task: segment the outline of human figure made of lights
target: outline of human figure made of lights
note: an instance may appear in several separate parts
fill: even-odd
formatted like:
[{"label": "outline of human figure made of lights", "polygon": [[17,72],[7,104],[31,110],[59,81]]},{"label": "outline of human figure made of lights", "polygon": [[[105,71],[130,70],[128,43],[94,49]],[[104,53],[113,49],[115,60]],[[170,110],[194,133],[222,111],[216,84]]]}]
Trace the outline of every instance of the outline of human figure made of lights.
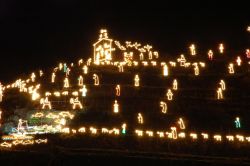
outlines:
[{"label": "outline of human figure made of lights", "polygon": [[21,134],[26,133],[25,128],[23,125],[24,124],[26,124],[26,128],[28,128],[28,125],[27,120],[25,120],[19,119],[17,129],[18,133],[23,133]]},{"label": "outline of human figure made of lights", "polygon": [[174,79],[173,84],[173,90],[177,90],[178,88],[178,83],[176,79]]},{"label": "outline of human figure made of lights", "polygon": [[178,123],[180,127],[180,129],[185,129],[185,126],[184,122],[182,118],[179,118]]},{"label": "outline of human figure made of lights", "polygon": [[209,60],[213,60],[213,51],[211,50],[208,51],[208,56]]},{"label": "outline of human figure made of lights", "polygon": [[114,113],[118,113],[119,111],[119,105],[116,99],[113,105],[113,111]]},{"label": "outline of human figure made of lights", "polygon": [[116,96],[120,96],[120,85],[119,84],[115,86],[117,87],[115,88],[116,90]]},{"label": "outline of human figure made of lights", "polygon": [[222,79],[219,84],[221,85],[221,89],[224,90],[226,89],[226,86],[224,81]]},{"label": "outline of human figure made of lights", "polygon": [[94,84],[96,86],[100,85],[99,84],[99,78],[97,74],[93,74]]},{"label": "outline of human figure made of lights", "polygon": [[168,91],[166,95],[168,99],[168,100],[172,100],[173,98],[173,94],[171,90],[172,89],[168,89]]},{"label": "outline of human figure made of lights", "polygon": [[144,122],[143,117],[141,113],[138,113],[137,118],[139,124],[143,124]]},{"label": "outline of human figure made of lights", "polygon": [[230,63],[228,67],[229,71],[230,74],[234,74],[234,64],[232,63]]},{"label": "outline of human figure made of lights", "polygon": [[81,103],[78,98],[77,96],[75,99],[73,98],[70,99],[70,103],[72,104],[72,108],[75,109],[76,109],[77,105],[78,107],[78,108],[82,109],[83,107]]},{"label": "outline of human figure made of lights", "polygon": [[169,75],[168,66],[165,64],[164,63],[163,70],[163,76],[168,76]]},{"label": "outline of human figure made of lights", "polygon": [[240,118],[238,116],[237,118],[236,116],[235,123],[236,128],[241,128]]},{"label": "outline of human figure made of lights", "polygon": [[224,98],[223,95],[222,88],[218,88],[217,91],[217,99],[219,100]]},{"label": "outline of human figure made of lights", "polygon": [[162,101],[160,102],[161,112],[165,114],[167,113],[167,103]]},{"label": "outline of human figure made of lights", "polygon": [[82,96],[85,97],[87,93],[87,90],[86,85],[82,85],[84,86],[78,91],[82,92]]},{"label": "outline of human figure made of lights", "polygon": [[55,81],[56,74],[53,72],[51,78],[51,82],[54,83]]},{"label": "outline of human figure made of lights", "polygon": [[83,77],[80,75],[78,78],[78,85],[81,86],[83,85]]},{"label": "outline of human figure made of lights", "polygon": [[44,98],[46,99],[42,98],[40,100],[40,104],[42,104],[42,109],[45,109],[46,105],[50,110],[52,108],[51,103],[48,99],[48,97]]},{"label": "outline of human figure made of lights", "polygon": [[67,76],[64,80],[64,88],[69,88],[69,80]]},{"label": "outline of human figure made of lights", "polygon": [[136,74],[134,80],[134,85],[135,87],[139,87],[140,85],[140,79],[138,74]]}]

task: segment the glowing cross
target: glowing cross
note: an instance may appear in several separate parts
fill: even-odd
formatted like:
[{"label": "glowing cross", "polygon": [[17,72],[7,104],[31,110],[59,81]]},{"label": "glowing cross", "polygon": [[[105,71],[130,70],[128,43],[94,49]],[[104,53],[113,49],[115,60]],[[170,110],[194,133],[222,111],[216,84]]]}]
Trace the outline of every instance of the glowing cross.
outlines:
[{"label": "glowing cross", "polygon": [[81,110],[83,107],[81,103],[78,99],[78,97],[74,98],[76,99],[71,98],[70,101],[70,102],[73,106],[73,110],[74,108],[75,110],[77,105]]},{"label": "glowing cross", "polygon": [[236,128],[241,128],[240,118],[238,117],[236,117],[235,122]]},{"label": "glowing cross", "polygon": [[83,77],[80,75],[78,79],[78,85],[81,86],[83,85]]},{"label": "glowing cross", "polygon": [[138,75],[136,73],[134,80],[134,85],[135,87],[139,87],[139,82],[140,80]]},{"label": "glowing cross", "polygon": [[99,84],[99,78],[97,74],[93,74],[94,84],[96,86],[100,85]]},{"label": "glowing cross", "polygon": [[177,90],[178,88],[178,83],[176,79],[174,79],[173,84],[173,90]]},{"label": "glowing cross", "polygon": [[85,97],[86,96],[87,90],[86,85],[83,85],[82,89],[80,89],[80,92],[82,92],[82,96]]},{"label": "glowing cross", "polygon": [[194,49],[196,49],[194,44],[193,44],[189,47],[190,49],[191,55],[196,55],[196,50]]},{"label": "glowing cross", "polygon": [[119,111],[119,103],[118,105],[117,100],[115,100],[115,102],[113,106],[113,111],[114,113],[118,113]]},{"label": "glowing cross", "polygon": [[180,129],[185,129],[185,125],[183,119],[181,118],[179,118],[178,123],[180,125]]},{"label": "glowing cross", "polygon": [[219,99],[223,99],[223,97],[222,88],[218,88],[217,93],[217,97],[218,101]]},{"label": "glowing cross", "polygon": [[222,53],[224,52],[224,46],[221,42],[221,44],[219,44],[219,48],[221,54]]},{"label": "glowing cross", "polygon": [[208,51],[208,56],[209,60],[212,60],[213,58],[213,51],[211,50]]},{"label": "glowing cross", "polygon": [[67,88],[69,87],[69,81],[67,77],[64,79],[64,87]]},{"label": "glowing cross", "polygon": [[234,72],[234,66],[231,62],[228,67],[230,75],[231,74],[235,73]]},{"label": "glowing cross", "polygon": [[241,62],[242,62],[241,58],[238,56],[236,61],[238,66],[241,66]]},{"label": "glowing cross", "polygon": [[226,89],[225,83],[222,79],[219,84],[221,85],[221,89],[224,90]]},{"label": "glowing cross", "polygon": [[115,87],[116,91],[116,96],[120,96],[120,85],[116,85],[116,89]]},{"label": "glowing cross", "polygon": [[163,74],[164,76],[168,76],[169,72],[168,71],[168,66],[165,64],[163,67]]},{"label": "glowing cross", "polygon": [[166,112],[167,114],[167,106],[166,102],[161,101],[160,104],[161,109],[162,108],[161,112],[165,114]]},{"label": "glowing cross", "polygon": [[144,122],[143,121],[143,117],[141,113],[138,113],[137,117],[138,121],[139,124],[143,124]]},{"label": "glowing cross", "polygon": [[53,71],[51,78],[51,82],[54,83],[55,82],[55,78],[56,76],[54,72]]},{"label": "glowing cross", "polygon": [[168,91],[166,95],[167,95],[168,99],[168,100],[172,100],[173,94],[171,90],[172,89],[168,89]]}]

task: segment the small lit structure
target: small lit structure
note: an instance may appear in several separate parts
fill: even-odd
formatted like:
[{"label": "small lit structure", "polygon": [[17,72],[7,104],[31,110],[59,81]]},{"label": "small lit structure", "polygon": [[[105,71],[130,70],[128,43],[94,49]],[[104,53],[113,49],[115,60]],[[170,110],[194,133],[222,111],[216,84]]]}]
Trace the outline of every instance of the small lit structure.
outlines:
[{"label": "small lit structure", "polygon": [[140,81],[139,75],[137,74],[136,73],[134,80],[134,85],[135,87],[139,87],[140,85],[139,81]]},{"label": "small lit structure", "polygon": [[116,99],[113,105],[113,111],[114,113],[118,113],[119,111],[119,105]]},{"label": "small lit structure", "polygon": [[69,88],[69,81],[67,77],[64,79],[64,88]]},{"label": "small lit structure", "polygon": [[138,121],[139,124],[143,124],[144,122],[143,117],[141,113],[138,113],[137,117]]},{"label": "small lit structure", "polygon": [[162,101],[160,102],[161,112],[165,114],[166,112],[167,114],[167,103]]},{"label": "small lit structure", "polygon": [[230,74],[234,74],[234,67],[233,63],[230,63],[228,67],[229,71]]},{"label": "small lit structure", "polygon": [[173,96],[173,94],[171,90],[172,89],[168,89],[168,91],[166,95],[168,99],[168,100],[172,100]]},{"label": "small lit structure", "polygon": [[177,90],[178,88],[178,83],[176,79],[174,79],[173,84],[173,90]]},{"label": "small lit structure", "polygon": [[182,118],[179,118],[178,123],[180,127],[180,129],[185,129],[185,126],[184,122]]}]

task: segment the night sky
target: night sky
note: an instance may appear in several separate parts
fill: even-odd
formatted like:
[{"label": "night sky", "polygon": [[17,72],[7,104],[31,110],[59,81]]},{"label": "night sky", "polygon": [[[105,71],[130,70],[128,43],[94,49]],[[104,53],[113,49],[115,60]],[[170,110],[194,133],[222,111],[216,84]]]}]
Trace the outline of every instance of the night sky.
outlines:
[{"label": "night sky", "polygon": [[110,37],[122,41],[129,40],[152,44],[160,52],[160,56],[171,56],[175,57],[181,53],[187,52],[188,48],[191,43],[196,43],[199,53],[204,55],[209,48],[216,49],[219,43],[223,42],[230,53],[228,56],[241,53],[248,45],[250,48],[250,33],[245,32],[247,27],[250,23],[250,8],[245,4],[241,4],[237,1],[230,4],[220,4],[211,1],[206,4],[202,3],[185,4],[181,3],[175,4],[169,2],[161,3],[154,1],[150,3],[145,1],[140,2],[126,1],[113,2],[91,1],[91,2],[66,0],[32,1],[1,0],[0,5],[0,82],[6,83],[14,80],[20,75],[25,73],[28,74],[32,71],[56,66],[60,61],[73,62],[81,58],[87,58],[92,56],[92,45],[98,38],[99,29],[104,28],[108,29]]}]

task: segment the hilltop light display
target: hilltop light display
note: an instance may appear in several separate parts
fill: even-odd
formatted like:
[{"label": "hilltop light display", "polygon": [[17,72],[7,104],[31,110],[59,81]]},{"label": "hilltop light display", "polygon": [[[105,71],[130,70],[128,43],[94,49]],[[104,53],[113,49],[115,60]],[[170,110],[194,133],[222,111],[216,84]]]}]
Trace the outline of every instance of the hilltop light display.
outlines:
[{"label": "hilltop light display", "polygon": [[[218,49],[213,50],[209,49],[206,50],[203,59],[199,57],[201,49],[197,55],[196,45],[190,44],[188,54],[179,54],[177,58],[171,58],[164,60],[152,45],[129,41],[122,42],[109,38],[107,29],[101,29],[98,41],[93,44],[93,56],[86,59],[81,59],[74,63],[68,63],[61,62],[52,70],[48,73],[41,70],[29,73],[28,78],[20,78],[8,85],[2,85],[0,82],[0,102],[3,102],[9,89],[16,89],[21,93],[25,93],[29,95],[32,103],[37,106],[34,113],[30,114],[30,119],[19,119],[17,126],[9,134],[2,137],[4,142],[0,143],[0,147],[11,148],[20,145],[45,144],[50,140],[44,139],[36,139],[32,135],[52,133],[60,133],[72,135],[76,134],[103,135],[110,135],[115,136],[126,135],[131,132],[137,137],[143,138],[145,137],[176,140],[179,139],[191,139],[192,141],[205,140],[212,140],[216,142],[250,142],[250,137],[239,134],[224,135],[219,133],[213,134],[205,132],[197,132],[189,130],[189,123],[193,122],[182,114],[178,115],[169,126],[161,125],[165,127],[159,128],[150,125],[152,114],[158,114],[167,121],[176,111],[176,106],[180,100],[184,100],[188,97],[196,99],[200,97],[195,91],[194,96],[189,96],[192,89],[187,89],[186,80],[181,78],[184,75],[190,79],[200,80],[209,69],[210,65],[216,62],[217,57],[225,57],[217,54],[226,54],[224,44],[220,42]],[[250,57],[249,49],[244,49],[246,57],[237,56],[232,58],[222,67],[225,71],[221,78],[214,80],[206,87],[201,89],[204,91],[212,89],[207,98],[216,103],[221,103],[229,99],[232,92],[232,85],[229,79],[239,74],[241,68],[249,66],[250,62],[245,63],[245,59]],[[94,123],[71,127],[69,122],[81,113],[88,114],[92,110],[87,108],[93,108],[93,112],[103,111],[107,111],[106,115],[111,117],[116,120],[119,118],[119,122],[105,126],[98,125]],[[233,127],[237,129],[241,128],[241,120],[238,115],[232,118],[235,125]],[[1,115],[5,113],[0,110],[0,125],[3,125]],[[133,120],[123,119],[128,113]],[[33,126],[29,124],[31,119],[37,122]],[[148,102],[141,102],[142,98]],[[149,96],[143,91],[148,91]],[[159,85],[153,85],[158,81]],[[106,76],[113,74],[114,77]],[[43,119],[51,120],[48,122]],[[159,94],[160,96],[154,97]]]}]

